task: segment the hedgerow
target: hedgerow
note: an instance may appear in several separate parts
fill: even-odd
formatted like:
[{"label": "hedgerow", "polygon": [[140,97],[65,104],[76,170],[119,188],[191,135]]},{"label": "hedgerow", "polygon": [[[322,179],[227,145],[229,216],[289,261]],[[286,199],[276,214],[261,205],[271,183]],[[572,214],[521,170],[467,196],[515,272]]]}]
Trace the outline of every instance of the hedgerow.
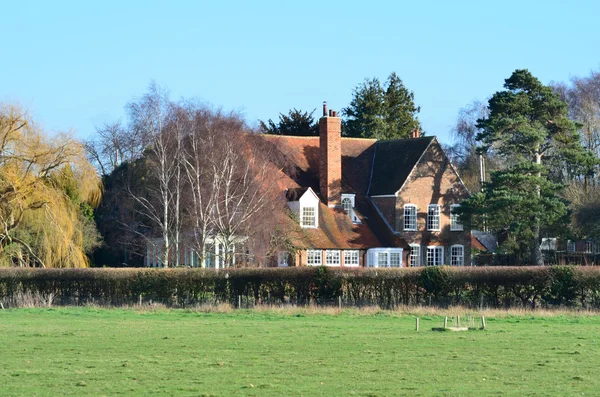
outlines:
[{"label": "hedgerow", "polygon": [[38,303],[65,305],[97,304],[114,306],[153,302],[179,307],[210,303],[229,303],[235,306],[249,307],[258,304],[339,305],[352,306],[375,305],[385,308],[391,308],[403,305],[435,305],[439,306],[462,305],[472,307],[482,306],[495,308],[560,306],[590,308],[600,308],[600,267],[551,266],[547,267],[435,267],[400,269],[335,269],[324,267],[305,267],[249,269],[60,269],[0,268],[0,301],[5,307],[22,306],[25,297]]}]

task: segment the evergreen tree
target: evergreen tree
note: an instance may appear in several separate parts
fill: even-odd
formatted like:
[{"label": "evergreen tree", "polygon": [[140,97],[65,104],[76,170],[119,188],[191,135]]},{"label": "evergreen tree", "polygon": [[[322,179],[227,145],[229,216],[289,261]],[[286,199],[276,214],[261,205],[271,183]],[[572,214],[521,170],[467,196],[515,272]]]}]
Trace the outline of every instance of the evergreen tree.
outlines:
[{"label": "evergreen tree", "polygon": [[299,136],[319,136],[319,127],[313,116],[315,109],[311,112],[303,112],[294,108],[286,115],[280,112],[278,124],[271,119],[269,119],[267,123],[260,121],[260,132],[267,134]]},{"label": "evergreen tree", "polygon": [[413,130],[421,130],[421,126],[416,115],[420,112],[420,108],[414,104],[414,93],[406,88],[396,73],[392,72],[383,86],[377,78],[367,79],[353,90],[353,97],[349,106],[341,110],[345,117],[343,123],[343,136],[385,139],[410,138]]},{"label": "evergreen tree", "polygon": [[506,169],[492,173],[490,182],[485,185],[482,193],[477,194],[465,202],[461,209],[463,213],[471,216],[471,222],[484,223],[492,231],[506,234],[508,238],[504,245],[505,250],[522,254],[530,250],[532,264],[543,265],[543,259],[540,247],[542,230],[555,235],[567,225],[569,218],[567,203],[557,195],[562,187],[556,173],[548,172],[559,165],[566,170],[576,169],[590,160],[590,156],[581,145],[576,124],[567,117],[567,106],[549,87],[545,86],[527,70],[516,70],[504,83],[505,90],[495,93],[488,103],[489,117],[478,120],[477,127],[481,129],[477,136],[484,151],[492,148],[505,163]]}]

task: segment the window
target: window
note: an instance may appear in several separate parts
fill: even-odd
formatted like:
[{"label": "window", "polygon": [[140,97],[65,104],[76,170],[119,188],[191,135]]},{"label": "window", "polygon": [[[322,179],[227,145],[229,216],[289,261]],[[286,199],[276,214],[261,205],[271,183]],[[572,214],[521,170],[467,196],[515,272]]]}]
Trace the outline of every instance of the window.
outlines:
[{"label": "window", "polygon": [[289,265],[289,259],[290,255],[289,252],[279,252],[278,255],[278,266],[280,266],[285,267]]},{"label": "window", "polygon": [[398,252],[391,252],[390,255],[390,267],[400,267],[401,265],[401,254]]},{"label": "window", "polygon": [[410,204],[406,204],[404,207],[404,231],[417,231],[417,206]]},{"label": "window", "polygon": [[387,267],[388,265],[388,253],[386,252],[379,252],[377,256],[377,263],[378,267]]},{"label": "window", "polygon": [[464,247],[461,245],[453,245],[451,248],[451,265],[454,266],[463,266],[464,264]]},{"label": "window", "polygon": [[427,266],[438,266],[443,265],[443,247],[439,246],[429,246],[431,247],[427,247]]},{"label": "window", "polygon": [[316,227],[316,219],[315,212],[316,208],[314,207],[303,207],[302,210],[302,216],[301,223],[302,227]]},{"label": "window", "polygon": [[352,200],[350,198],[346,197],[344,199],[343,197],[342,204],[343,208],[347,215],[351,215],[353,206],[352,204]]},{"label": "window", "polygon": [[436,204],[432,204],[428,205],[427,228],[428,231],[439,231],[440,229],[440,206]]},{"label": "window", "polygon": [[312,266],[318,266],[322,265],[322,251],[320,250],[307,250],[307,265]]},{"label": "window", "polygon": [[586,244],[586,248],[585,253],[591,254],[593,251],[593,245],[591,241],[587,241]]},{"label": "window", "polygon": [[410,260],[411,266],[420,266],[421,264],[420,257],[421,249],[420,251],[420,246],[415,244],[411,244],[410,247],[411,247]]},{"label": "window", "polygon": [[461,206],[457,204],[455,204],[450,206],[450,212],[451,210],[450,217],[451,231],[463,231],[463,225],[460,219],[459,215],[454,213],[454,210]]},{"label": "window", "polygon": [[327,250],[326,253],[326,265],[329,266],[340,266],[340,251],[338,250]]},{"label": "window", "polygon": [[357,250],[345,250],[344,253],[344,266],[359,266],[359,251]]},{"label": "window", "polygon": [[575,252],[575,242],[568,240],[567,243],[567,251],[570,252]]}]

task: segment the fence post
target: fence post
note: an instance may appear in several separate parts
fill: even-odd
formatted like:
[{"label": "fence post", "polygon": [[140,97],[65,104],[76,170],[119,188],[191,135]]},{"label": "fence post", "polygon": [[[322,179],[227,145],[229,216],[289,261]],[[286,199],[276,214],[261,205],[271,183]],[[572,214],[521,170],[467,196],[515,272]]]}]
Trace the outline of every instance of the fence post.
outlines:
[{"label": "fence post", "polygon": [[449,317],[445,316],[444,323],[444,329],[448,328],[447,327],[448,318]]},{"label": "fence post", "polygon": [[339,310],[343,309],[342,308],[342,298],[340,295],[338,298],[338,302]]},{"label": "fence post", "polygon": [[416,321],[416,330],[418,333],[419,329],[419,319],[417,316]]},{"label": "fence post", "polygon": [[238,295],[238,309],[241,309],[241,295]]},{"label": "fence post", "polygon": [[485,318],[486,317],[482,316],[482,329],[486,330],[485,329],[486,325],[485,324]]}]

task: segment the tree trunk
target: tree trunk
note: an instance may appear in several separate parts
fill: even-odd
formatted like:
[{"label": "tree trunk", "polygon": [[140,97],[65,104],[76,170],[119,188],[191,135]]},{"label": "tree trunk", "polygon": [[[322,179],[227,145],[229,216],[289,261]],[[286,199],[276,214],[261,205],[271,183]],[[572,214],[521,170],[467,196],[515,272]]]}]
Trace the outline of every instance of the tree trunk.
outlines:
[{"label": "tree trunk", "polygon": [[[540,221],[538,217],[534,217],[533,222],[534,237],[533,242],[531,249],[531,260],[533,265],[540,266],[544,266],[544,260],[540,245],[541,240],[540,235]],[[536,152],[536,164],[541,165],[542,154]],[[536,188],[538,199],[541,197],[541,189],[539,185]],[[541,172],[538,172],[537,176],[541,180]]]}]

